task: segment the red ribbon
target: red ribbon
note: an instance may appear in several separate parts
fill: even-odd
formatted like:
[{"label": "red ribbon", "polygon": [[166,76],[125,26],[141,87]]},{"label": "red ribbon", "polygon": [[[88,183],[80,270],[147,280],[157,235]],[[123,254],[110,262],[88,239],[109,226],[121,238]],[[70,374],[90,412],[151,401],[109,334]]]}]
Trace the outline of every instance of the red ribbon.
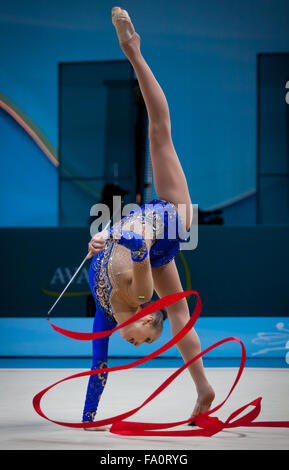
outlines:
[{"label": "red ribbon", "polygon": [[[202,306],[201,300],[197,291],[186,291],[180,293],[172,294],[164,297],[143,308],[128,320],[111,330],[93,333],[80,333],[63,329],[49,322],[52,328],[63,335],[78,340],[92,340],[108,336],[123,327],[143,317],[169,305],[187,296],[194,294],[198,299],[193,314],[185,326],[169,341],[151,354],[126,365],[91,370],[69,376],[49,386],[33,397],[33,407],[40,416],[56,424],[68,427],[79,428],[96,427],[111,424],[110,432],[119,435],[146,436],[211,436],[218,433],[224,429],[242,426],[251,427],[289,427],[289,421],[276,421],[253,422],[261,412],[261,396],[233,412],[224,423],[216,417],[209,416],[224,405],[236,386],[244,369],[246,358],[246,351],[244,345],[238,337],[228,337],[218,342],[201,352],[177,370],[168,378],[139,406],[131,410],[113,417],[92,422],[78,423],[63,422],[50,419],[43,412],[40,406],[41,399],[49,390],[62,382],[76,378],[107,372],[111,372],[133,368],[158,356],[179,342],[193,327],[199,317]],[[241,346],[241,361],[236,378],[226,398],[218,405],[212,409],[193,418],[177,422],[161,423],[151,423],[124,421],[145,406],[166,388],[191,364],[214,349],[229,341],[237,341]],[[159,431],[193,422],[201,429],[174,431]],[[248,413],[238,418],[249,406],[254,408]]]}]

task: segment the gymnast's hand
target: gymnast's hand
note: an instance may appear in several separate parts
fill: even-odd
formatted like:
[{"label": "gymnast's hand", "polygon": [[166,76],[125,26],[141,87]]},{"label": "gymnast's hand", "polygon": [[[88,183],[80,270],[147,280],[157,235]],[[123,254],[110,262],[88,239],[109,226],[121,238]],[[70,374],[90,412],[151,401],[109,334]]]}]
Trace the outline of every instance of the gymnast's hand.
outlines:
[{"label": "gymnast's hand", "polygon": [[109,237],[109,233],[108,230],[103,230],[103,231],[96,234],[94,236],[90,241],[88,245],[89,254],[86,257],[86,259],[90,259],[92,257],[97,253],[103,250],[105,246],[106,241]]}]

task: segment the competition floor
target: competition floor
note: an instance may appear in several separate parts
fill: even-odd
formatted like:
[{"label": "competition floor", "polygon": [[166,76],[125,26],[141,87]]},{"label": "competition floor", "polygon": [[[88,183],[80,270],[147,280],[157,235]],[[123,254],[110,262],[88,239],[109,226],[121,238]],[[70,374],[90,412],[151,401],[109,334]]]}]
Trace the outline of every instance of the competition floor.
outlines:
[{"label": "competition floor", "polygon": [[[183,449],[202,450],[272,449],[277,450],[289,449],[289,429],[279,428],[240,428],[225,430],[212,437],[129,437],[119,436],[106,432],[92,432],[60,426],[43,419],[32,408],[32,398],[36,393],[60,379],[87,369],[38,367],[18,368],[10,367],[6,364],[0,371],[0,404],[1,410],[0,433],[0,450],[90,450],[94,449],[109,450],[147,449],[185,450]],[[232,411],[262,395],[262,409],[257,421],[273,420],[280,421],[289,419],[289,403],[288,399],[289,381],[288,368],[270,367],[246,367],[239,383],[226,403],[216,414],[222,420],[226,419]],[[132,409],[143,402],[176,368],[148,367],[110,373],[97,417],[104,418]],[[166,422],[187,419],[192,411],[196,397],[189,373],[185,370],[174,382],[148,405],[129,419],[134,421]],[[51,390],[42,398],[42,409],[49,418],[63,421],[80,422],[87,381],[87,376],[62,383]],[[216,405],[224,399],[234,381],[238,367],[206,367],[207,375],[216,392]]]}]

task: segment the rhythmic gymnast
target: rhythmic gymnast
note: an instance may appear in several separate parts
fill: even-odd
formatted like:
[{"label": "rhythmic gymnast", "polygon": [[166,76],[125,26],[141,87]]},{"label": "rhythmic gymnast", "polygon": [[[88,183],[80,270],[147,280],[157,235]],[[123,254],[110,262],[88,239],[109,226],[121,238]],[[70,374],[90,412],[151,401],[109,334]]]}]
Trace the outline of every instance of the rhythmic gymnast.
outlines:
[{"label": "rhythmic gymnast", "polygon": [[[112,20],[122,50],[134,68],[149,117],[149,141],[155,188],[158,197],[125,216],[109,230],[104,230],[93,237],[88,246],[92,259],[89,271],[89,283],[96,303],[96,312],[93,327],[93,332],[109,330],[122,323],[139,311],[152,297],[154,290],[160,298],[183,290],[174,258],[180,248],[180,242],[186,240],[179,235],[181,227],[189,229],[192,222],[192,205],[186,179],[172,141],[169,109],[164,93],[142,55],[140,48],[140,36],[136,33],[127,11],[115,6],[112,10]],[[187,300],[184,298],[162,310],[147,316],[121,329],[120,334],[123,339],[137,346],[141,344],[154,342],[161,334],[165,317],[169,319],[173,337],[183,328],[190,318]],[[197,399],[191,418],[210,409],[216,393],[208,382],[201,358],[187,367],[196,387]],[[82,419],[83,423],[94,421],[100,398],[107,380],[107,373],[91,375],[88,384]],[[196,331],[192,328],[177,345],[184,361],[188,361],[200,352],[200,342]],[[106,368],[109,337],[93,340],[93,360],[91,369]],[[167,235],[173,223],[178,226],[176,236],[172,239]],[[97,431],[108,429],[104,427],[84,428]]]}]

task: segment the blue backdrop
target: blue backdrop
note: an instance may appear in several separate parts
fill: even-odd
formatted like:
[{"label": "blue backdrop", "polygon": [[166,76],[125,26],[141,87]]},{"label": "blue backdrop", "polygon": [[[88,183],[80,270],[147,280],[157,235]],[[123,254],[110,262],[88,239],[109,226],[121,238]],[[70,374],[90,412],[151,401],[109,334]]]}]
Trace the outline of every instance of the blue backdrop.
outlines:
[{"label": "blue backdrop", "polygon": [[[128,9],[142,38],[142,50],[166,94],[171,110],[173,140],[185,171],[193,200],[203,208],[209,208],[254,190],[256,177],[256,54],[262,52],[284,52],[288,51],[289,35],[288,23],[289,5],[288,0],[217,0],[168,0],[148,1],[123,0],[120,5]],[[0,3],[0,58],[1,62],[0,91],[22,109],[42,131],[54,146],[58,148],[58,62],[123,59],[111,21],[110,12],[115,3],[108,0],[74,0],[28,1],[14,0]],[[0,225],[42,225],[57,226],[57,170],[37,148],[34,152],[26,148],[23,139],[6,123],[4,128],[2,116],[0,137],[1,151],[1,169],[0,200],[4,199],[0,221]],[[21,205],[21,212],[14,209]]]}]

